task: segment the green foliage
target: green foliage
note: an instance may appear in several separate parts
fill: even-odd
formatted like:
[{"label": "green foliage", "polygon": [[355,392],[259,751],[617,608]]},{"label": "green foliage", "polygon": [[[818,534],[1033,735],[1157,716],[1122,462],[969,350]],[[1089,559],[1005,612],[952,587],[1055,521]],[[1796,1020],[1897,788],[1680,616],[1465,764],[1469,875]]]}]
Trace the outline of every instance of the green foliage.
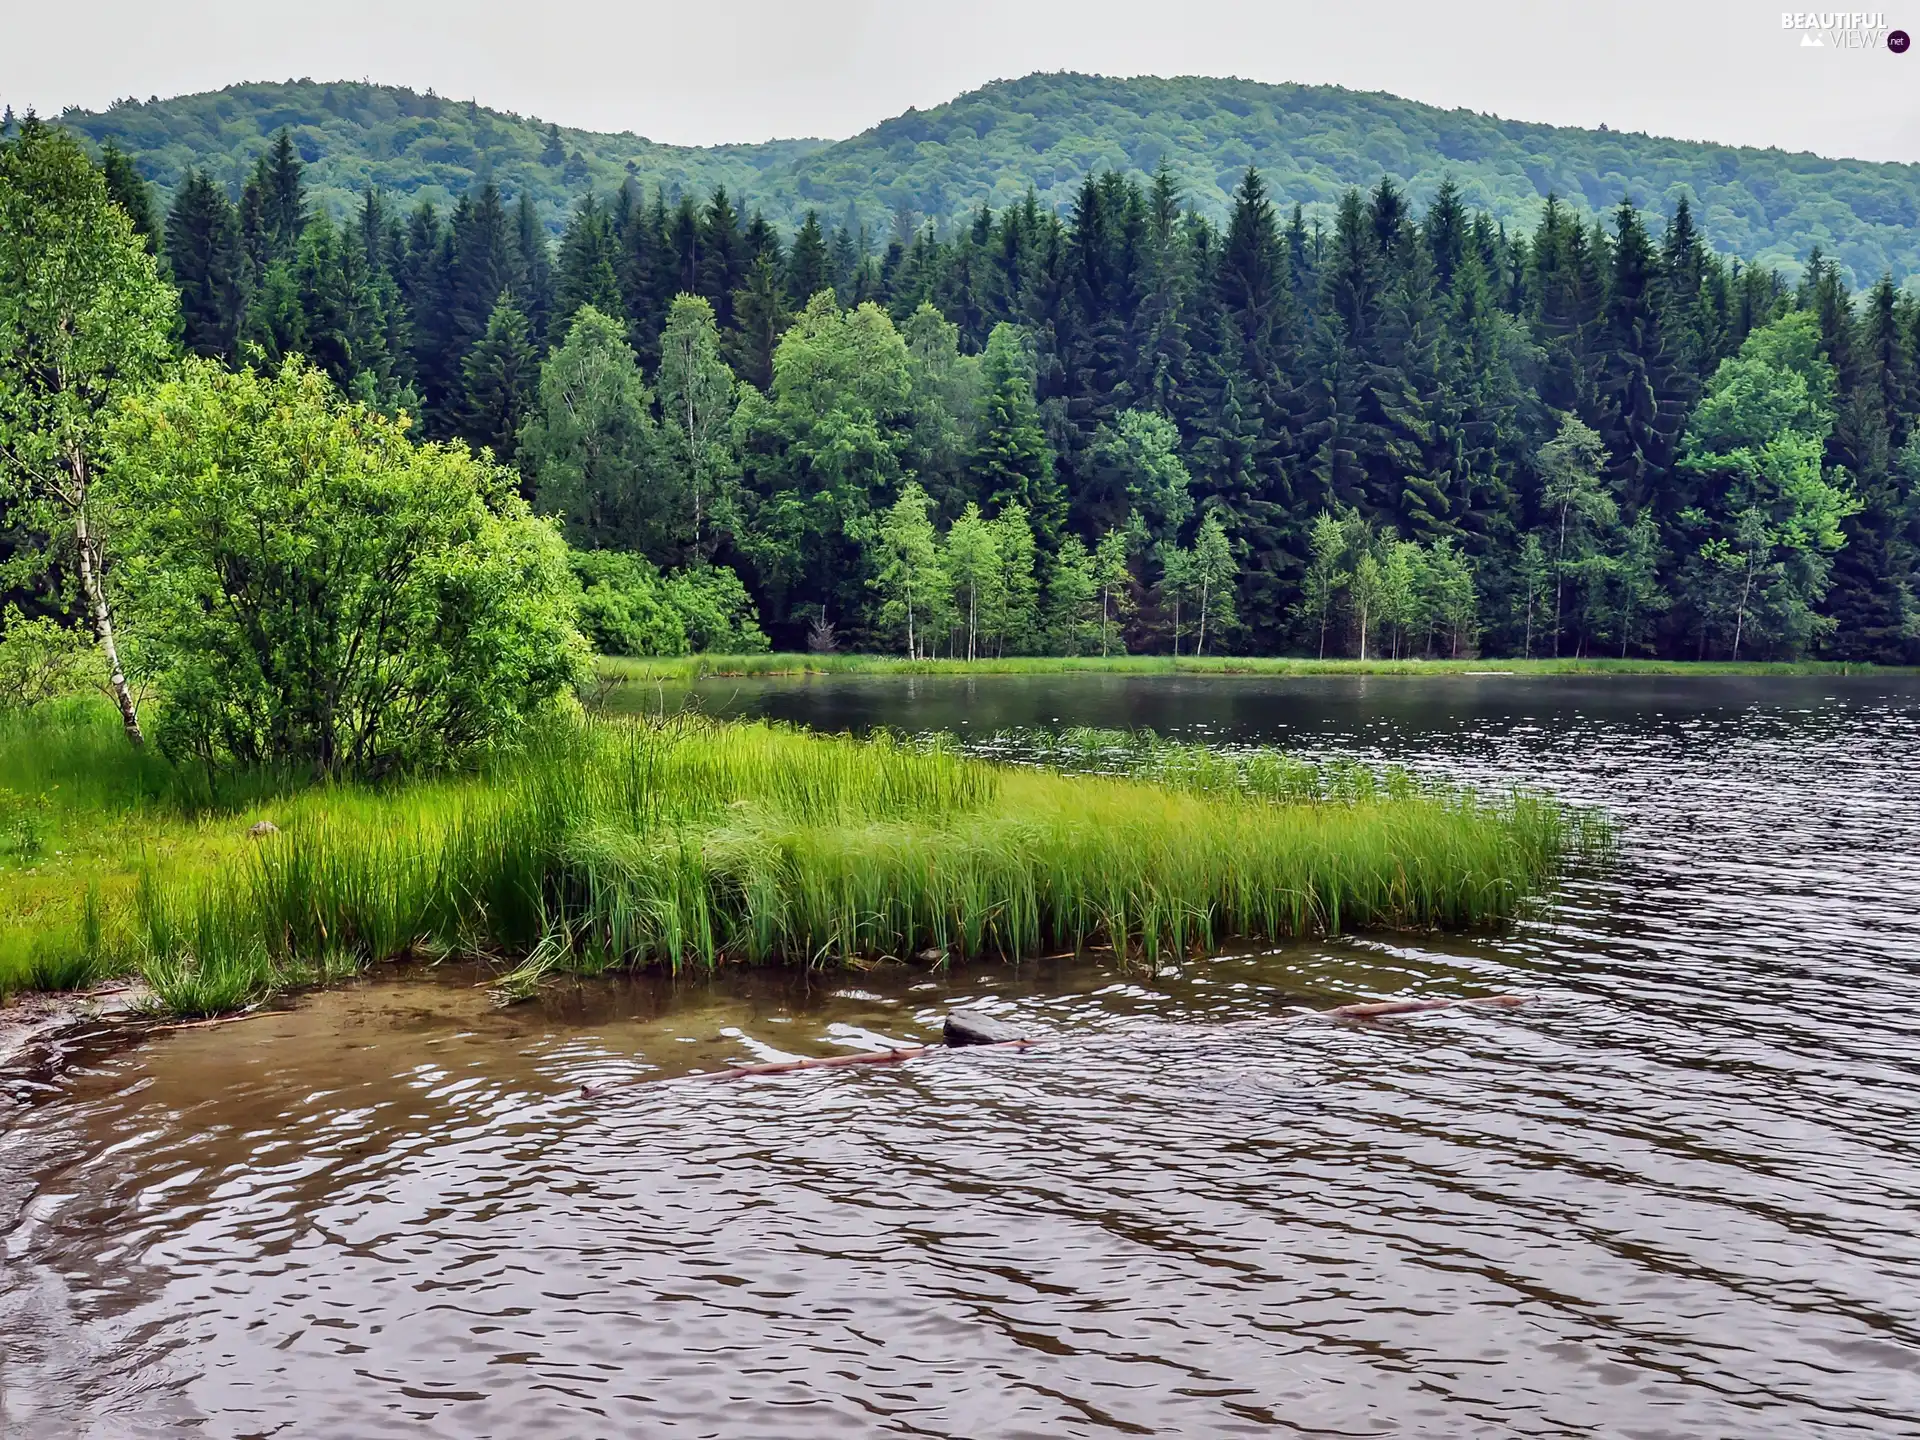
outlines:
[{"label": "green foliage", "polygon": [[126,556],[119,573],[164,701],[160,735],[166,750],[213,767],[224,763],[364,775],[458,761],[525,735],[579,676],[582,658],[563,546],[549,526],[532,518],[506,475],[458,447],[414,446],[401,426],[336,395],[316,371],[291,363],[269,377],[190,360],[177,378],[125,405],[114,432],[111,504]]},{"label": "green foliage", "polygon": [[156,274],[154,261],[125,211],[109,199],[106,185],[73,138],[29,119],[15,139],[0,143],[0,509],[43,564],[58,553],[77,571],[82,601],[101,647],[128,737],[138,744],[142,736],[130,687],[126,682],[103,586],[107,557],[91,513],[102,427],[109,409],[153,379],[167,356],[176,312],[176,295]]},{"label": "green foliage", "polygon": [[1064,494],[1055,478],[1052,451],[1041,427],[1035,394],[1035,376],[1031,340],[1021,328],[1003,321],[993,327],[981,363],[981,410],[971,470],[977,490],[996,507],[1019,505],[1043,543],[1050,547],[1060,541],[1066,508]]},{"label": "green foliage", "polygon": [[756,607],[736,572],[727,566],[702,563],[667,574],[665,583],[668,597],[681,616],[692,649],[701,652],[733,654],[759,654],[770,649],[768,638],[759,626]]},{"label": "green foliage", "polygon": [[610,550],[572,550],[568,559],[581,589],[578,611],[580,629],[597,653],[618,656],[678,656],[690,651],[685,619],[668,594],[658,571],[642,556]]},{"label": "green foliage", "polygon": [[558,517],[571,544],[662,553],[679,537],[681,517],[675,495],[663,482],[663,445],[651,413],[651,399],[622,326],[590,305],[575,314],[562,345],[549,357],[540,372],[538,401],[518,433],[519,467],[531,480],[537,510]]},{"label": "green foliage", "polygon": [[1233,595],[1233,582],[1238,570],[1225,529],[1217,512],[1209,512],[1198,530],[1193,549],[1193,580],[1197,591],[1196,612],[1197,625],[1196,654],[1204,654],[1210,633],[1217,642],[1221,636],[1230,632],[1237,623]]},{"label": "green foliage", "polygon": [[1861,508],[1845,472],[1824,469],[1825,444],[1833,428],[1834,371],[1819,349],[1816,317],[1802,310],[1757,331],[1715,373],[1683,440],[1682,470],[1712,479],[1710,507],[1686,511],[1681,522],[1698,540],[1698,549],[1685,574],[1703,638],[1720,639],[1737,661],[1743,643],[1770,647],[1793,657],[1832,623],[1815,610],[1829,583],[1832,555],[1846,543],[1841,523]]},{"label": "green foliage", "polygon": [[79,691],[90,677],[92,645],[86,636],[72,626],[48,617],[26,618],[17,606],[9,605],[0,614],[0,712],[29,710]]},{"label": "green foliage", "polygon": [[1082,655],[1098,648],[1103,634],[1100,622],[1100,585],[1093,558],[1077,535],[1069,535],[1061,544],[1054,559],[1047,583],[1047,635],[1054,653],[1070,656]]},{"label": "green foliage", "polygon": [[[1457,174],[1433,184],[1419,165],[1307,198],[1294,151],[1263,172],[1247,161],[1264,126],[1323,128],[1399,103],[1223,82],[1102,82],[1038,76],[981,95],[1079,96],[1083,118],[1120,90],[1149,109],[1148,154],[1087,152],[1067,206],[1044,201],[1066,172],[942,225],[955,192],[889,193],[886,227],[863,190],[830,235],[810,204],[787,252],[779,183],[647,189],[637,166],[618,186],[571,196],[556,258],[533,197],[482,177],[445,212],[418,205],[404,218],[371,186],[337,226],[313,186],[335,161],[294,125],[278,129],[226,192],[203,178],[181,183],[166,228],[191,350],[225,358],[303,354],[359,401],[515,459],[542,509],[561,513],[573,541],[639,554],[663,573],[730,574],[778,642],[954,652],[1315,649],[1386,653],[1729,653],[1738,646],[1896,660],[1920,656],[1920,468],[1902,464],[1920,427],[1920,306],[1886,277],[1856,306],[1832,257],[1815,249],[1798,284],[1706,248],[1723,215],[1684,186],[1654,196],[1665,231],[1599,181],[1544,201],[1524,234],[1472,154],[1447,152]],[[937,571],[920,580],[910,643],[883,523],[910,480],[921,488]],[[1059,117],[989,116],[971,96],[973,157],[994,160],[1008,126],[1052,153]],[[589,150],[542,123],[528,128],[526,159],[571,185],[592,172]],[[1252,124],[1201,174],[1181,160],[1224,112]],[[934,134],[867,170],[945,164],[952,138]],[[607,613],[600,630],[652,649],[671,643],[651,620]],[[142,194],[123,160],[109,159],[107,211],[131,214]],[[43,544],[28,569],[64,584],[63,554]],[[1179,144],[1152,147],[1172,97],[1180,100]],[[1272,110],[1276,97],[1315,96],[1311,118]],[[1443,117],[1457,136],[1501,125]],[[1553,171],[1536,153],[1527,184]]]},{"label": "green foliage", "polygon": [[684,518],[696,559],[711,554],[706,542],[711,520],[730,521],[733,510],[721,487],[733,478],[736,467],[729,428],[735,412],[736,380],[720,352],[720,340],[711,304],[699,296],[681,294],[672,301],[660,339],[660,399],[666,443],[689,505]]},{"label": "green foliage", "polygon": [[1120,413],[1112,426],[1101,426],[1094,441],[1092,464],[1125,505],[1122,521],[1129,515],[1137,517],[1150,544],[1175,539],[1193,512],[1192,478],[1180,455],[1180,436],[1176,425],[1163,415],[1131,408]]},{"label": "green foliage", "polygon": [[939,557],[944,571],[944,586],[959,625],[965,631],[965,654],[969,660],[977,658],[981,637],[1002,635],[1006,625],[1007,582],[999,545],[1000,529],[984,520],[977,505],[970,502],[951,527]]},{"label": "green foliage", "polygon": [[475,447],[490,449],[495,459],[507,464],[515,459],[519,431],[534,402],[539,375],[538,361],[531,344],[525,317],[509,299],[501,299],[492,309],[484,335],[463,361],[465,406],[460,433]]},{"label": "green foliage", "polygon": [[931,500],[917,482],[909,481],[877,525],[878,572],[871,583],[883,598],[877,615],[881,627],[899,638],[910,660],[930,650],[951,605],[950,576],[941,564],[934,528],[929,517]]},{"label": "green foliage", "polygon": [[652,184],[705,193],[716,183],[758,194],[763,177],[822,143],[802,140],[700,148],[661,145],[630,134],[603,134],[555,125],[398,87],[351,82],[247,83],[156,103],[121,102],[102,112],[66,111],[60,122],[96,142],[112,141],[137,158],[144,175],[170,197],[195,168],[236,192],[253,171],[256,156],[283,128],[307,164],[306,182],[317,206],[341,218],[352,212],[366,186],[444,209],[475,188],[478,176],[489,175],[512,194],[530,194],[542,226],[557,234],[585,193],[614,194],[631,173]]}]

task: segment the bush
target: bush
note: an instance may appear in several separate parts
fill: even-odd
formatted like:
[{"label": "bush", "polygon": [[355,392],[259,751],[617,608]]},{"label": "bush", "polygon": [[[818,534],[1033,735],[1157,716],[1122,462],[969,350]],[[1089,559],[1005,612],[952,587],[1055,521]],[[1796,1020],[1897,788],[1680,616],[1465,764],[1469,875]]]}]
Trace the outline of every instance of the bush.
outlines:
[{"label": "bush", "polygon": [[189,360],[178,377],[126,406],[114,425],[111,506],[122,557],[119,572],[162,703],[156,734],[170,756],[336,776],[441,766],[518,739],[583,676],[588,655],[574,625],[575,591],[559,536],[518,497],[510,474],[455,445],[414,445],[400,423],[339,397],[321,374],[294,359],[270,376]]},{"label": "bush", "polygon": [[664,575],[642,556],[619,551],[573,551],[569,561],[581,588],[579,610],[582,629],[599,653],[630,656],[675,656],[695,652],[736,654],[766,652],[770,642],[759,626],[754,604],[736,573],[728,567],[706,565]]},{"label": "bush", "polygon": [[92,647],[85,633],[49,618],[25,619],[18,607],[9,605],[0,619],[0,710],[26,710],[78,691],[86,684],[84,667]]},{"label": "bush", "polygon": [[688,652],[688,637],[684,623],[656,569],[644,557],[615,551],[573,551],[570,556],[571,567],[582,588],[579,606],[580,624],[590,643],[600,653],[631,656],[677,656]]},{"label": "bush", "polygon": [[764,653],[770,649],[770,641],[759,626],[757,611],[739,576],[729,567],[706,565],[668,575],[666,583],[671,600],[682,617],[691,646],[695,652],[722,654]]}]

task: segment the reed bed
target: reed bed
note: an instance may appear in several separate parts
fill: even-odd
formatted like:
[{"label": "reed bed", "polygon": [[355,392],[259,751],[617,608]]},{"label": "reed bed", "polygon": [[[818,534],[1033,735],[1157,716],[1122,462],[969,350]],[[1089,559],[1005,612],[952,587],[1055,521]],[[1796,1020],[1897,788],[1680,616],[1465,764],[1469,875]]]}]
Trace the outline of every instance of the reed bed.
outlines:
[{"label": "reed bed", "polygon": [[1569,857],[1606,846],[1605,824],[1536,794],[1495,796],[1262,753],[1226,757],[1161,742],[1138,746],[1128,774],[1071,774],[1063,762],[1012,766],[964,756],[950,744],[821,736],[766,723],[721,724],[683,716],[660,723],[589,721],[482,779],[381,793],[339,792],[305,811],[235,865],[140,889],[129,939],[161,1002],[181,1014],[210,1014],[386,958],[467,953],[498,958],[507,997],[529,993],[550,973],[626,966],[709,967],[731,962],[823,965],[886,957],[1019,956],[1104,945],[1151,962],[1241,939],[1274,939],[1363,928],[1467,928],[1499,924],[1546,890]]}]

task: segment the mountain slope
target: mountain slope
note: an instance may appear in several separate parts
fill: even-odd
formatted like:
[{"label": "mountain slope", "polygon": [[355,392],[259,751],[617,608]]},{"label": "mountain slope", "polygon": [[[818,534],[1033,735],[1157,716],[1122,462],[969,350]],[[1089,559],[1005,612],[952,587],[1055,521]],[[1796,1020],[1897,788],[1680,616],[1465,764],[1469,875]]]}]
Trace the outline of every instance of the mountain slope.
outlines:
[{"label": "mountain slope", "polygon": [[1045,203],[1064,207],[1085,175],[1111,167],[1143,174],[1166,160],[1200,208],[1219,214],[1248,163],[1265,172],[1276,201],[1323,215],[1344,188],[1395,175],[1421,204],[1450,172],[1468,200],[1512,225],[1532,225],[1549,190],[1596,214],[1627,196],[1661,216],[1684,189],[1714,248],[1751,260],[1792,265],[1819,244],[1859,285],[1889,269],[1899,281],[1920,275],[1920,167],[1532,124],[1335,88],[1200,78],[1122,80],[1052,73],[987,85],[934,109],[907,112],[844,142],[794,141],[703,148],[662,146],[635,136],[561,129],[562,161],[539,122],[395,88],[356,84],[241,85],[212,94],[66,114],[62,120],[99,142],[110,139],[135,155],[147,175],[168,189],[194,164],[234,186],[270,134],[285,125],[312,166],[316,191],[338,210],[367,182],[442,203],[488,173],[510,193],[528,188],[551,224],[589,187],[607,193],[630,174],[644,184],[707,190],[720,183],[787,225],[815,206],[832,222],[852,208],[876,230],[897,210],[957,218],[983,202],[1005,206],[1034,186]]}]

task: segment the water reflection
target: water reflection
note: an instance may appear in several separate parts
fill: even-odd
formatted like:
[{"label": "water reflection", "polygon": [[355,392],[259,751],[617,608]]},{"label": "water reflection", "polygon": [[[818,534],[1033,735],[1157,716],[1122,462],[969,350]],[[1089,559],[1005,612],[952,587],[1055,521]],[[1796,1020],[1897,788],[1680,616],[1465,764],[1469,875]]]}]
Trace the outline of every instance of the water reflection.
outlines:
[{"label": "water reflection", "polygon": [[[1920,828],[1909,761],[1920,741],[1920,688],[1879,682],[1385,680],[1301,682],[1072,679],[737,687],[707,703],[838,727],[994,729],[1054,722],[1147,724],[1171,734],[1361,752],[1491,781],[1543,781],[1617,810],[1628,853],[1616,870],[1574,878],[1551,912],[1497,938],[1375,937],[1237,956],[1148,976],[1089,960],[992,967],[561,987],[536,1006],[501,1012],[452,969],[313,997],[293,1013],[168,1038],[81,1067],[58,1099],[0,1117],[0,1433],[27,1435],[943,1435],[1887,1435],[1920,1433],[1920,1163],[1913,1144],[1920,1007]],[[1061,1038],[1028,1054],[957,1054],[881,1070],[826,1071],[729,1086],[646,1082],[584,1099],[579,1086],[924,1037],[958,1000],[986,1004]],[[1539,989],[1538,1007],[1359,1026],[1293,1019],[1295,1008],[1383,992]]]}]

